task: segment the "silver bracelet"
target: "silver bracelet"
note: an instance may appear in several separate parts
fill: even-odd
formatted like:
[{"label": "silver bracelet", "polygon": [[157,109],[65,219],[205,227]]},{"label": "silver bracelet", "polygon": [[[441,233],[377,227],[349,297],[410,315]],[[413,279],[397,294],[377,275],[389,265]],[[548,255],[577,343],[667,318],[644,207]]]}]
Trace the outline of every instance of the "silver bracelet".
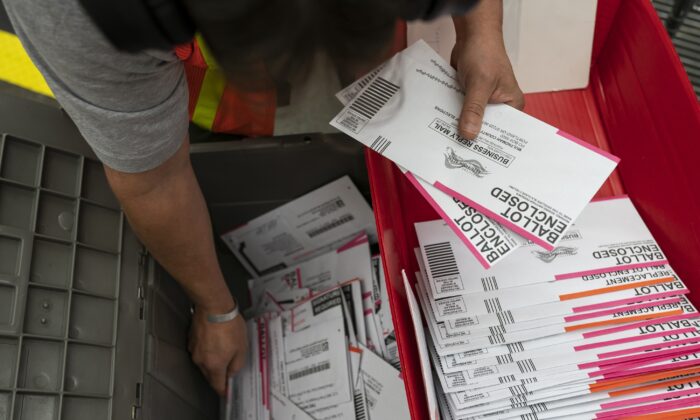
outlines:
[{"label": "silver bracelet", "polygon": [[207,314],[207,320],[209,323],[213,323],[217,324],[221,323],[225,323],[233,320],[240,315],[239,307],[236,302],[236,307],[231,311],[227,313],[223,314]]},{"label": "silver bracelet", "polygon": [[[236,302],[236,306],[231,312],[224,314],[217,315],[207,314],[207,321],[213,324],[222,324],[225,322],[233,321],[238,316],[242,313],[240,311],[238,308],[238,302]],[[194,304],[190,308],[190,313],[194,316]]]}]

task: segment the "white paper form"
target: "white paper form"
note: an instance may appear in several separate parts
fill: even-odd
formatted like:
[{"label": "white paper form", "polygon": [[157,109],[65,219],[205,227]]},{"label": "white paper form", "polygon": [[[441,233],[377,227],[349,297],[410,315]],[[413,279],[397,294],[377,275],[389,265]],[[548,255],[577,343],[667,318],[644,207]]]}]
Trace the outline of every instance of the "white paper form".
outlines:
[{"label": "white paper form", "polygon": [[664,303],[644,308],[637,308],[631,311],[621,311],[600,317],[593,321],[569,325],[563,324],[553,324],[531,329],[511,331],[500,334],[496,331],[489,335],[451,337],[436,343],[439,354],[447,354],[483,348],[499,344],[512,344],[534,339],[580,331],[589,331],[612,325],[621,325],[641,320],[660,319],[673,316],[693,316],[697,314],[695,308],[682,302],[674,302],[672,303]]},{"label": "white paper form", "polygon": [[298,303],[289,311],[290,321],[290,327],[293,332],[304,328],[308,328],[317,322],[321,322],[325,320],[329,317],[335,317],[335,313],[329,310],[339,307],[342,314],[344,302],[347,306],[347,312],[350,317],[351,328],[360,342],[366,339],[363,319],[364,319],[362,303],[360,280],[355,279],[343,283]]},{"label": "white paper form", "polygon": [[258,277],[276,270],[294,265],[305,260],[340,247],[361,232],[367,232],[373,239],[376,235],[373,213],[366,201],[348,177],[345,176],[309,193],[222,235],[223,240],[253,277]]},{"label": "white paper form", "polygon": [[406,419],[410,418],[410,414],[403,380],[399,371],[388,363],[367,349],[363,349],[361,367],[361,372],[364,382],[365,390],[369,407],[370,419],[388,419],[393,418],[402,419]]},{"label": "white paper form", "polygon": [[592,276],[606,272],[664,264],[668,261],[629,199],[621,198],[591,202],[585,209],[574,226],[567,234],[567,240],[551,252],[544,252],[533,246],[523,246],[511,254],[507,260],[489,270],[485,270],[473,259],[457,237],[442,221],[416,223],[416,229],[424,262],[426,266],[432,295],[435,299],[476,292],[493,290],[584,276]]},{"label": "white paper form", "polygon": [[498,412],[500,419],[518,419],[536,412],[538,418],[557,418],[573,414],[580,414],[588,412],[601,412],[605,407],[612,408],[630,407],[643,402],[650,402],[696,394],[700,392],[691,377],[672,381],[666,381],[666,386],[660,380],[643,386],[629,387],[623,390],[604,392],[579,391],[571,393],[564,393],[570,387],[562,387],[559,395],[556,390],[534,393],[520,403],[505,400],[469,409],[459,409],[450,403],[451,411],[460,417],[475,416],[480,416]]},{"label": "white paper form", "polygon": [[[600,302],[600,295],[585,296],[575,299],[540,304],[535,306],[527,306],[506,310],[500,307],[497,300],[486,301],[487,306],[495,311],[488,314],[463,316],[476,302],[465,303],[465,298],[481,295],[478,293],[434,300],[430,297],[426,280],[425,267],[417,247],[416,250],[417,260],[422,274],[416,274],[417,278],[418,295],[435,338],[441,345],[453,351],[461,339],[477,329],[491,328],[498,330],[505,328],[518,329],[590,320],[606,313],[614,313],[638,307],[649,307],[651,302],[676,297],[689,293],[689,289],[674,275],[672,282],[616,291],[605,294],[606,301]],[[629,270],[623,270],[614,275],[600,275],[611,284],[625,285],[631,278],[636,280],[641,273],[652,273],[662,278],[670,274],[666,265],[657,267],[648,267],[634,270],[636,274],[630,278]],[[461,317],[439,322],[439,315],[446,313]],[[502,290],[503,292],[520,289],[516,287]],[[558,283],[550,282],[543,285],[553,285]],[[449,350],[441,348],[440,354]]]},{"label": "white paper form", "polygon": [[[477,366],[470,366],[466,369],[457,373],[448,373],[441,371],[437,362],[438,371],[444,378],[443,383],[447,392],[466,391],[480,386],[465,385],[460,382],[465,378],[487,378],[493,375],[501,376],[527,374],[539,372],[545,376],[554,373],[559,373],[576,370],[597,369],[605,369],[629,363],[634,364],[649,358],[680,351],[685,347],[689,348],[693,347],[698,348],[699,334],[695,332],[686,334],[691,338],[681,339],[676,339],[672,336],[660,336],[634,342],[613,344],[601,348],[572,352],[565,348],[561,354],[556,352],[560,349],[554,346],[551,352],[543,351],[529,357],[498,358],[493,364],[481,364]],[[487,396],[480,400],[472,399],[466,406],[472,406],[505,398],[504,394],[492,389]],[[433,359],[436,363],[437,354],[433,354]]]},{"label": "white paper form", "polygon": [[249,280],[248,284],[252,302],[259,302],[254,312],[259,314],[265,311],[277,311],[287,308],[295,302],[305,299],[313,293],[318,293],[350,279],[360,279],[362,284],[362,302],[365,326],[359,332],[361,342],[384,356],[385,350],[381,334],[381,328],[375,315],[372,294],[375,287],[368,237],[363,232],[337,249],[262,277]]},{"label": "white paper form", "polygon": [[440,369],[446,373],[453,373],[480,364],[483,359],[490,360],[497,358],[504,360],[540,355],[550,349],[558,349],[569,348],[563,352],[574,353],[583,351],[600,349],[615,345],[620,342],[638,344],[643,341],[661,337],[667,337],[674,340],[683,340],[695,337],[699,321],[684,317],[674,317],[678,319],[663,321],[646,321],[638,323],[635,327],[620,329],[613,327],[598,332],[581,334],[580,338],[572,340],[557,336],[542,338],[507,346],[501,345],[483,349],[479,352],[457,353],[445,356],[440,358]]},{"label": "white paper form", "polygon": [[[671,371],[663,379],[654,381],[654,377],[639,376],[635,378],[629,378],[622,384],[611,384],[606,387],[596,389],[594,384],[601,385],[599,381],[585,381],[563,386],[560,381],[547,380],[535,383],[511,386],[507,388],[495,390],[488,388],[484,388],[479,392],[460,392],[447,394],[446,397],[450,403],[451,411],[464,415],[468,413],[472,416],[480,412],[489,412],[520,407],[526,403],[530,405],[534,403],[546,401],[548,409],[552,407],[549,402],[571,397],[578,394],[580,400],[573,402],[577,404],[585,400],[592,401],[616,396],[640,392],[655,384],[662,388],[664,383],[669,384],[668,378],[686,378],[690,375],[697,374],[697,369],[692,369]],[[671,383],[681,383],[689,379],[672,380]],[[572,398],[565,404],[560,400],[560,406],[571,405]],[[609,395],[605,390],[613,390]],[[482,401],[492,401],[485,404]],[[504,399],[498,399],[501,395]]]},{"label": "white paper form", "polygon": [[[671,385],[655,383],[649,386],[632,388],[633,393],[629,394],[622,392],[620,396],[614,392],[608,393],[599,393],[547,403],[538,413],[538,419],[547,419],[560,418],[588,413],[592,418],[598,418],[595,414],[600,413],[603,417],[607,411],[610,419],[643,414],[639,408],[646,407],[649,413],[665,411],[660,404],[674,400],[677,410],[681,406],[689,406],[697,404],[698,400],[697,396],[700,392],[700,377],[692,377],[665,382]],[[510,410],[503,419],[521,418],[527,408]]]},{"label": "white paper form", "polygon": [[[528,349],[536,348],[574,341],[606,334],[607,330],[603,324],[599,330],[594,327],[586,329],[574,328],[569,331],[561,326],[546,326],[529,334],[530,330],[520,331],[506,335],[471,338],[468,334],[458,335],[451,335],[445,330],[444,323],[436,321],[427,301],[427,297],[419,279],[416,284],[418,289],[418,295],[426,317],[427,324],[435,345],[435,350],[438,355],[446,358],[452,355],[448,364],[456,365],[469,364],[475,360],[487,357],[515,353]],[[697,312],[693,305],[681,303],[671,304],[672,309],[664,310],[659,307],[651,307],[659,312],[655,314],[650,314],[640,311],[640,316],[647,317],[670,316],[669,320],[693,318]],[[634,328],[639,323],[632,323],[610,328],[614,332],[616,327],[622,330]],[[629,313],[625,313],[629,320],[634,318]],[[652,319],[641,323],[655,323]],[[510,341],[519,337],[520,341]],[[415,274],[420,277],[420,272]]]},{"label": "white paper form", "polygon": [[400,370],[400,365],[398,347],[396,340],[395,331],[389,300],[388,290],[386,286],[386,280],[381,257],[377,255],[372,257],[373,271],[374,282],[378,291],[378,298],[375,302],[375,313],[380,322],[385,351],[384,359]]},{"label": "white paper form", "polygon": [[532,334],[533,339],[538,337],[536,330],[558,326],[562,329],[562,333],[582,329],[592,328],[597,326],[610,325],[628,322],[632,320],[646,319],[680,313],[682,306],[688,303],[684,297],[675,297],[656,301],[649,301],[637,304],[633,304],[588,314],[584,317],[571,320],[561,319],[556,317],[540,319],[521,323],[501,325],[495,327],[477,328],[460,332],[458,336],[465,336],[471,339],[483,337],[489,337],[495,340],[499,337],[506,337],[510,334],[515,334],[520,332]]},{"label": "white paper form", "polygon": [[285,358],[288,381],[288,398],[305,411],[312,413],[316,410],[327,407],[338,405],[345,402],[352,401],[352,391],[349,358],[343,323],[342,309],[336,306],[326,312],[335,314],[334,318],[321,322],[313,322],[313,328],[304,328],[294,331],[289,331],[285,338]]},{"label": "white paper form", "polygon": [[275,420],[316,420],[300,408],[285,396],[273,389],[270,396],[272,418]]},{"label": "white paper form", "polygon": [[443,192],[427,182],[400,167],[406,177],[440,216],[455,234],[464,244],[484,269],[489,269],[521,246],[526,244],[527,240],[493,220],[466,203]]},{"label": "white paper form", "polygon": [[362,350],[356,345],[349,345],[349,351],[351,367],[351,382],[353,385],[353,400],[336,405],[313,410],[310,414],[312,414],[315,420],[366,420],[368,415],[368,408],[365,393],[365,388],[360,371],[360,366],[362,354]]},{"label": "white paper form", "polygon": [[[668,264],[606,273],[596,278],[580,277],[563,281],[548,282],[484,292],[466,294],[461,296],[467,314],[476,316],[474,324],[468,325],[451,320],[446,323],[448,331],[452,332],[491,325],[491,323],[482,323],[479,315],[499,314],[505,325],[530,321],[551,316],[572,317],[576,314],[581,317],[590,312],[649,300],[646,290],[654,293],[652,298],[662,298],[682,294],[687,288],[675,282],[682,283]],[[663,283],[672,283],[667,293],[661,290],[667,287],[653,287]],[[437,302],[431,306],[438,312],[442,307]],[[428,285],[423,284],[429,294]]]},{"label": "white paper form", "polygon": [[413,326],[416,334],[416,338],[421,366],[422,377],[424,382],[429,415],[430,420],[439,420],[439,412],[433,379],[430,366],[430,356],[427,347],[427,342],[423,327],[419,306],[408,280],[405,270],[402,270],[402,275]]},{"label": "white paper form", "polygon": [[233,377],[230,402],[226,410],[231,414],[230,420],[262,420],[270,418],[269,407],[267,398],[268,392],[267,383],[267,371],[265,351],[265,346],[261,346],[261,340],[266,340],[265,321],[261,319],[247,321],[248,340],[250,348],[246,365]]},{"label": "white paper form", "polygon": [[[439,190],[429,183],[414,175],[406,169],[400,166],[398,167],[424,198],[463,241],[474,256],[485,268],[489,268],[498,262],[527,241],[513,232],[487,217],[482,213],[459,200]],[[345,105],[351,100],[378,74],[382,67],[381,66],[374,70],[336,94],[341,103]]]},{"label": "white paper form", "polygon": [[331,125],[348,134],[445,192],[463,201],[512,230],[549,250],[553,249],[561,237],[616,166],[618,159],[590,145],[506,105],[486,105],[482,131],[474,142],[457,135],[456,123],[463,103],[463,93],[456,78],[456,72],[425,43],[420,40],[387,62],[377,76],[331,121]]}]

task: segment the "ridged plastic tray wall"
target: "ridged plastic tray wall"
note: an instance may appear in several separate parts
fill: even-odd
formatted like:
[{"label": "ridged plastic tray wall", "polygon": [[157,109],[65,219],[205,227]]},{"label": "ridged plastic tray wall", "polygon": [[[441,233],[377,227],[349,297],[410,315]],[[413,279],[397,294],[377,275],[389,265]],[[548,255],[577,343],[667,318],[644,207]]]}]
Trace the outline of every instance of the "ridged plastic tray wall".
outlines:
[{"label": "ridged plastic tray wall", "polygon": [[0,138],[0,420],[78,420],[109,419],[113,394],[114,360],[123,221],[117,202],[109,190],[101,165],[97,162],[72,153],[3,134]]}]

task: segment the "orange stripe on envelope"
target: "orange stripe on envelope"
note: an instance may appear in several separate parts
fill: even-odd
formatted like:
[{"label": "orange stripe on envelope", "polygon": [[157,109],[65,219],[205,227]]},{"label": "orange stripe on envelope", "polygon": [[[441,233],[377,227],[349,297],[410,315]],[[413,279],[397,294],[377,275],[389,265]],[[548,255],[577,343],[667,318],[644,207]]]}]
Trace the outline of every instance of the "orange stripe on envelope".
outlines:
[{"label": "orange stripe on envelope", "polygon": [[635,316],[612,319],[581,324],[565,327],[565,331],[568,332],[584,329],[602,326],[619,324],[641,320],[653,319],[658,318],[682,314],[684,309],[671,310],[673,311],[660,312],[656,314],[644,314]]},{"label": "orange stripe on envelope", "polygon": [[693,376],[691,377],[686,377],[679,379],[646,385],[641,386],[623,390],[609,392],[610,397],[614,397],[637,393],[655,389],[667,387],[694,381],[700,379],[700,376]]},{"label": "orange stripe on envelope", "polygon": [[617,291],[630,289],[675,281],[675,277],[664,277],[655,279],[629,283],[625,284],[588,290],[574,293],[564,294],[559,296],[560,301],[575,299],[596,295],[614,292]]},{"label": "orange stripe on envelope", "polygon": [[620,379],[611,379],[598,381],[595,383],[589,385],[589,389],[593,392],[598,392],[621,387],[635,385],[661,379],[670,378],[682,375],[696,374],[700,373],[700,366],[695,367],[685,368],[652,373],[639,375],[627,377]]},{"label": "orange stripe on envelope", "polygon": [[621,417],[621,419],[638,420],[682,420],[695,417],[700,414],[700,408],[696,407],[680,410],[663,412],[659,413],[643,415],[633,416],[629,416]]}]

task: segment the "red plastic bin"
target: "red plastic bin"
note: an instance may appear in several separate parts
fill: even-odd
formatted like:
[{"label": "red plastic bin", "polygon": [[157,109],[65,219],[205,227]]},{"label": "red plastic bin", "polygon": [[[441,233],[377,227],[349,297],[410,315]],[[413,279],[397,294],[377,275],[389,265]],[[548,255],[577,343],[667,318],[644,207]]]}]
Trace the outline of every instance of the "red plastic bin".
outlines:
[{"label": "red plastic bin", "polygon": [[[619,168],[600,190],[598,197],[628,193],[676,271],[692,290],[691,301],[700,306],[700,134],[700,107],[681,63],[649,0],[600,0],[598,6],[590,81],[587,89],[527,95],[526,112],[621,157]],[[392,162],[369,150],[366,157],[386,276],[408,400],[413,419],[429,419],[414,333],[400,271],[405,268],[412,281],[417,267],[413,251],[418,242],[413,227],[414,222],[437,219],[437,215]]]}]

